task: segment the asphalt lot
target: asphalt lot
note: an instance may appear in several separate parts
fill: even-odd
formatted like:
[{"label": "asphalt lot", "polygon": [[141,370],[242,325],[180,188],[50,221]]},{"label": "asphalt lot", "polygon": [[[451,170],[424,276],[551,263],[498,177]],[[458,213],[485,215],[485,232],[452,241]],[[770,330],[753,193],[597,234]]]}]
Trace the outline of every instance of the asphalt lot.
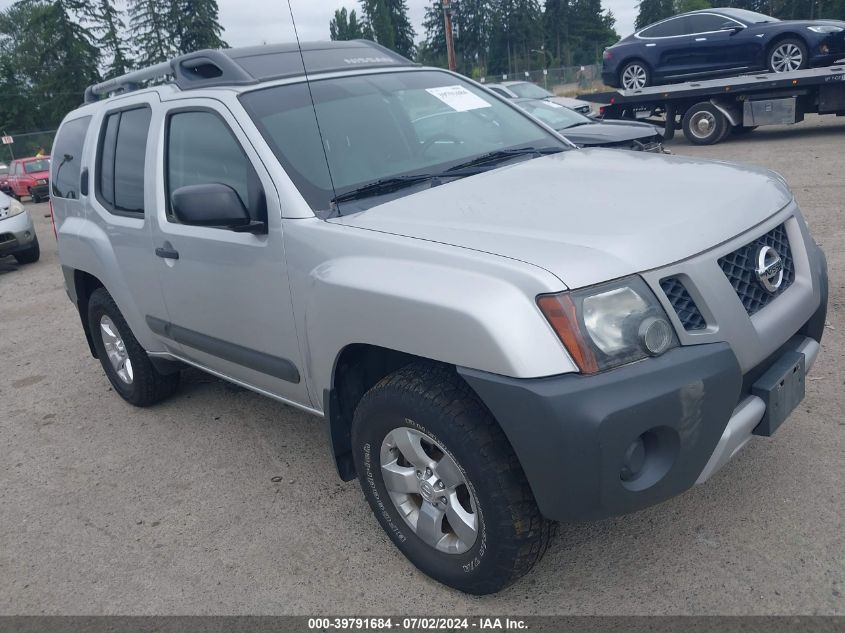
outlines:
[{"label": "asphalt lot", "polygon": [[795,128],[762,128],[748,136],[703,149],[689,145],[681,136],[669,145],[676,154],[760,163],[785,175],[830,263],[831,299],[823,351],[807,384],[807,398],[773,439],[758,438],[709,482],[665,504],[632,515],[590,524],[564,525],[543,561],[528,577],[496,596],[475,598],[447,589],[419,573],[393,547],[378,526],[356,484],[337,481],[320,420],[195,371],[187,372],[180,394],[153,409],[134,409],[112,392],[98,362],[88,352],[77,314],[65,294],[46,204],[30,205],[43,251],[39,263],[19,267],[12,258],[0,259],[0,447],[0,613],[5,614],[489,614],[845,614],[845,305],[845,223],[842,216],[845,193],[845,120],[812,117]]}]

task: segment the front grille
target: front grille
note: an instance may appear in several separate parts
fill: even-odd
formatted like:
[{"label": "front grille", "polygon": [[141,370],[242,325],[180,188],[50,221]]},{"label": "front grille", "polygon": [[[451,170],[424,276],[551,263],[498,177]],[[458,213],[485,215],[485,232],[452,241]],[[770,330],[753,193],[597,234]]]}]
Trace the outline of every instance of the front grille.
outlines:
[{"label": "front grille", "polygon": [[681,281],[674,277],[669,277],[661,280],[659,284],[669,300],[685,330],[690,331],[702,330],[706,328],[706,322],[698,307]]},{"label": "front grille", "polygon": [[[742,247],[718,260],[720,266],[749,315],[753,315],[767,305],[790,286],[795,278],[794,264],[786,231],[785,225],[781,225]],[[776,292],[772,293],[765,289],[755,275],[757,250],[763,246],[769,246],[776,250],[783,262],[783,282]]]},{"label": "front grille", "polygon": [[0,234],[0,243],[3,243],[15,240],[15,236],[13,234],[9,233],[2,233],[4,234]]}]

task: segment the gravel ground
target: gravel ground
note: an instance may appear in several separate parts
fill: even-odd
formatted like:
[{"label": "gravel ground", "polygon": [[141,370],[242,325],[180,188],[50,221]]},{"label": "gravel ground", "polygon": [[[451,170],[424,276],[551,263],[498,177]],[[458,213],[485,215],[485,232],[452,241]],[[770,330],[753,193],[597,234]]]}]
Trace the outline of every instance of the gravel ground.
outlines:
[{"label": "gravel ground", "polygon": [[65,295],[46,205],[30,205],[44,252],[39,263],[18,267],[12,258],[0,259],[0,447],[0,614],[242,614],[409,613],[421,615],[490,614],[845,614],[845,418],[845,307],[845,229],[843,225],[845,120],[811,118],[794,128],[762,128],[747,137],[700,149],[679,138],[671,144],[674,153],[761,164],[781,172],[789,181],[815,235],[830,257],[831,299],[824,349],[807,385],[807,398],[773,439],[756,438],[711,481],[661,505],[632,515],[589,524],[563,525],[547,556],[529,576],[495,597],[475,598],[444,588],[416,571],[394,548],[375,522],[356,484],[337,481],[320,420],[192,370],[178,396],[152,409],[134,409],[113,393],[97,361],[90,357],[75,311]]}]

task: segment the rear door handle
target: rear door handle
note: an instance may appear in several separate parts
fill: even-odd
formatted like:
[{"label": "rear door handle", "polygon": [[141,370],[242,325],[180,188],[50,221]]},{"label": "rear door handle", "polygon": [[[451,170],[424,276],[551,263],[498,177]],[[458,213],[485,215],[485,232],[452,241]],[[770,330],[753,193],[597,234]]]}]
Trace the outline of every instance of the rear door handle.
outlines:
[{"label": "rear door handle", "polygon": [[165,243],[164,247],[159,247],[155,249],[155,254],[160,257],[167,259],[179,260],[179,254],[169,243]]},{"label": "rear door handle", "polygon": [[695,41],[698,42],[705,41],[708,39],[703,37],[701,38],[696,38]]}]

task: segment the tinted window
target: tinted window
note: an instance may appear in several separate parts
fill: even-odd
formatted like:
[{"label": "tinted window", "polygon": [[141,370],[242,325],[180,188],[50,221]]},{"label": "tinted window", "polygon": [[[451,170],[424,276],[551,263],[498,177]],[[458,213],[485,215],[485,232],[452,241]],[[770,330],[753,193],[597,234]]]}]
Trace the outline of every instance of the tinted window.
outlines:
[{"label": "tinted window", "polygon": [[100,201],[113,211],[132,213],[144,213],[144,177],[146,148],[151,116],[150,108],[136,108],[129,110],[113,113],[107,116],[104,122],[97,164],[97,191]]},{"label": "tinted window", "polygon": [[116,113],[108,116],[105,121],[104,130],[98,157],[97,178],[97,190],[101,201],[113,209],[114,204],[114,154],[117,131],[121,113]]},{"label": "tinted window", "polygon": [[257,210],[261,204],[258,199],[261,194],[258,178],[242,149],[224,121],[215,114],[207,111],[181,112],[172,115],[169,120],[167,148],[167,194],[170,201],[173,192],[184,186],[217,183],[227,185],[237,192],[244,206],[255,220],[264,220]]},{"label": "tinted window", "polygon": [[639,36],[646,37],[666,37],[683,35],[688,33],[685,22],[687,18],[675,18],[657,24],[642,31]]},{"label": "tinted window", "polygon": [[124,111],[121,115],[117,138],[114,168],[114,184],[115,208],[122,211],[144,213],[144,174],[146,147],[151,115],[151,111],[147,108]]},{"label": "tinted window", "polygon": [[724,16],[701,14],[692,15],[687,17],[689,28],[691,33],[702,33],[718,31],[722,29],[723,25],[729,23],[735,26],[740,26],[738,23]]},{"label": "tinted window", "polygon": [[78,199],[78,193],[80,181],[82,154],[85,137],[92,117],[88,116],[67,122],[62,128],[54,143],[53,154],[56,158],[55,165],[51,179],[52,195],[60,198]]}]

